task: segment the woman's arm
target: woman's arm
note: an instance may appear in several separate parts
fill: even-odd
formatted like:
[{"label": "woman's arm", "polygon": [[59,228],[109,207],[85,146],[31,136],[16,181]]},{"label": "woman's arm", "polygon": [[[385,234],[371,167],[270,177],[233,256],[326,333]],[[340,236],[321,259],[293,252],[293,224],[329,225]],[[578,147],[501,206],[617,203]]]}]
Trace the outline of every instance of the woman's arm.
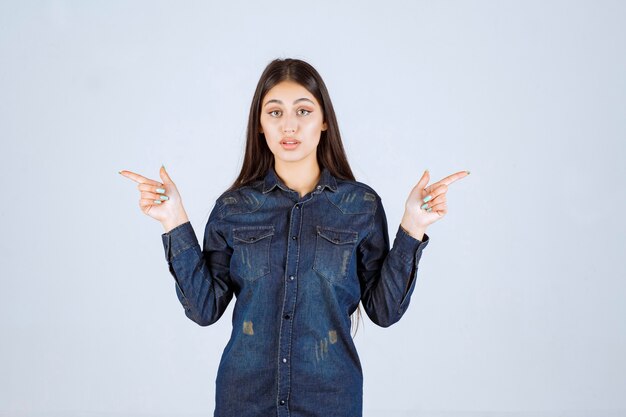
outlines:
[{"label": "woman's arm", "polygon": [[229,273],[230,259],[232,252],[225,239],[217,228],[219,217],[220,207],[217,203],[211,213],[205,229],[203,247],[201,251],[196,235],[189,221],[188,221],[162,234],[162,239],[170,273],[174,277],[177,296],[184,308],[187,317],[201,326],[207,326],[217,321],[225,311],[233,295],[232,287]]},{"label": "woman's arm", "polygon": [[429,236],[424,233],[422,241],[412,237],[402,226],[398,227],[392,249],[390,249],[387,220],[381,199],[377,196],[377,206],[369,232],[365,239],[360,244],[357,251],[357,273],[359,277],[361,288],[361,299],[365,310],[368,316],[373,322],[382,327],[387,327],[399,321],[408,307],[411,295],[415,287],[417,276],[418,266],[423,250],[429,243]]},{"label": "woman's arm", "polygon": [[405,205],[405,212],[395,237],[393,247],[390,251],[386,218],[380,197],[377,195],[377,207],[369,233],[359,246],[358,253],[358,273],[361,284],[361,298],[366,312],[372,321],[381,326],[387,327],[399,320],[408,306],[416,281],[419,262],[424,248],[428,245],[429,237],[425,232],[426,227],[444,217],[447,213],[446,193],[450,184],[469,175],[470,171],[460,171],[428,186],[430,175],[427,169],[411,191]]}]

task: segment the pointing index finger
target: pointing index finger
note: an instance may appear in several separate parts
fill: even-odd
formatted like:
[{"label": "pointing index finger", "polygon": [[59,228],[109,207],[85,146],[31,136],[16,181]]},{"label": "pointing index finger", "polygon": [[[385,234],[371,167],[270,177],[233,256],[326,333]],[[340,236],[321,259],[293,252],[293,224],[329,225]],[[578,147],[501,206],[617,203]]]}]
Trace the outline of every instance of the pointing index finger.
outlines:
[{"label": "pointing index finger", "polygon": [[469,175],[469,171],[460,171],[458,172],[453,174],[446,177],[439,181],[437,182],[447,185],[449,185],[456,181]]},{"label": "pointing index finger", "polygon": [[121,170],[119,173],[125,177],[126,177],[140,184],[161,185],[162,183],[155,181],[138,174],[131,171],[125,170]]}]

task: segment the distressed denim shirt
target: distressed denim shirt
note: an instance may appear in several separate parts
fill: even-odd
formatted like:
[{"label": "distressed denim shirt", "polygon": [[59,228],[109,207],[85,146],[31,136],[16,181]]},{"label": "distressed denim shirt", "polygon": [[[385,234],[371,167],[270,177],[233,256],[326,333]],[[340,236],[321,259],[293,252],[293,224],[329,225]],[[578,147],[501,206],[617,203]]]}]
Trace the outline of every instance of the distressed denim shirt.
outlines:
[{"label": "distressed denim shirt", "polygon": [[336,178],[324,167],[316,189],[302,197],[283,183],[272,166],[264,178],[244,187],[223,193],[217,200],[206,224],[202,250],[189,221],[161,235],[166,258],[175,283],[176,293],[187,317],[201,326],[208,326],[220,318],[234,295],[236,299],[232,319],[232,333],[223,351],[216,378],[215,417],[301,417],[319,416],[362,417],[363,374],[360,361],[350,332],[351,324],[350,316],[361,302],[368,317],[377,325],[387,327],[397,322],[407,310],[416,282],[419,259],[430,238],[425,233],[421,241],[411,236],[399,225],[390,250],[387,222],[380,196],[365,183]]}]

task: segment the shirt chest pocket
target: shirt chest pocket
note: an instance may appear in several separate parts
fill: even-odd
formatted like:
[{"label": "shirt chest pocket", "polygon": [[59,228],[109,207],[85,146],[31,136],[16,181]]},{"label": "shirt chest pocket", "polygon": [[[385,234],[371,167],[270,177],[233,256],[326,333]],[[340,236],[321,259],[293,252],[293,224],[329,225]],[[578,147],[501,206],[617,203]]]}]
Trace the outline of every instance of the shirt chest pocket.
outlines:
[{"label": "shirt chest pocket", "polygon": [[242,226],[233,229],[233,252],[230,265],[232,274],[248,281],[254,281],[259,278],[270,273],[270,249],[272,238],[274,234],[274,227],[270,225],[258,225],[256,226]]},{"label": "shirt chest pocket", "polygon": [[358,232],[350,230],[331,228],[332,227],[317,226],[317,230],[315,254],[313,269],[323,276],[332,283],[335,282],[340,282],[346,278],[352,256],[358,237]]}]

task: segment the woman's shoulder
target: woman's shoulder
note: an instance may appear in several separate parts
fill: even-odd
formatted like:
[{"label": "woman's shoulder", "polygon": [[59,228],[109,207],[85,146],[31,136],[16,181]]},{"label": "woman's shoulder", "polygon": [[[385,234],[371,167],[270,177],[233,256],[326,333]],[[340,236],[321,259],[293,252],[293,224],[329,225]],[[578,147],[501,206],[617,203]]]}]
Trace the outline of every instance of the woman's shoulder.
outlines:
[{"label": "woman's shoulder", "polygon": [[364,182],[356,180],[342,179],[337,178],[336,180],[338,189],[338,191],[345,192],[360,192],[364,195],[373,195],[378,198],[380,197],[373,187]]},{"label": "woman's shoulder", "polygon": [[327,194],[328,198],[344,213],[369,213],[373,214],[376,210],[377,205],[380,200],[379,194],[369,185],[361,181],[344,179],[337,179],[337,188],[336,192]]},{"label": "woman's shoulder", "polygon": [[262,181],[255,181],[254,183],[226,190],[221,193],[217,198],[214,205],[214,210],[220,214],[220,217],[224,217],[227,215],[237,213],[244,213],[253,211],[260,207],[263,203],[265,196],[262,192]]}]

